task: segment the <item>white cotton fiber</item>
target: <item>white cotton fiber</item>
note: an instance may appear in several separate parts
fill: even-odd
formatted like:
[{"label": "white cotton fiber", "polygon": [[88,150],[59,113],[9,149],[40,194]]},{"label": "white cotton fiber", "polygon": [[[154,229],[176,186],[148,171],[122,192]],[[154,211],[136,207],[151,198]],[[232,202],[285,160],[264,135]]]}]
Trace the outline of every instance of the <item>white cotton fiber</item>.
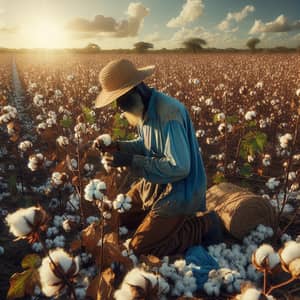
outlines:
[{"label": "white cotton fiber", "polygon": [[281,253],[281,258],[287,265],[292,261],[295,259],[300,257],[300,243],[298,243],[295,241],[290,241],[286,243],[284,248],[282,252]]}]

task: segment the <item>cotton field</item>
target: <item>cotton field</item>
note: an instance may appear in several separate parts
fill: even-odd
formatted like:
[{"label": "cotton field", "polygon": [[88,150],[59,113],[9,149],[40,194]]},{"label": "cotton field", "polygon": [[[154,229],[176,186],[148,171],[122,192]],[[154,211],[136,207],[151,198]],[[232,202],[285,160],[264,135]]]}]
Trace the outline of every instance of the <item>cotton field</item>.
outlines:
[{"label": "cotton field", "polygon": [[139,66],[156,65],[154,75],[145,80],[147,84],[180,100],[188,109],[193,121],[208,178],[208,187],[221,182],[232,182],[247,188],[270,202],[274,209],[278,223],[275,229],[260,224],[239,241],[229,238],[218,244],[206,247],[196,246],[181,257],[136,257],[129,247],[132,231],[119,224],[119,215],[132,209],[132,199],[126,193],[134,179],[129,168],[110,168],[95,146],[100,140],[107,146],[115,139],[131,139],[137,136],[137,131],[128,124],[114,105],[95,110],[94,101],[101,89],[98,79],[99,72],[106,63],[122,56],[119,54],[45,54],[0,54],[0,224],[1,228],[0,251],[0,299],[7,299],[127,299],[224,299],[285,299],[300,295],[300,74],[300,56],[296,54],[217,54],[122,54]]}]

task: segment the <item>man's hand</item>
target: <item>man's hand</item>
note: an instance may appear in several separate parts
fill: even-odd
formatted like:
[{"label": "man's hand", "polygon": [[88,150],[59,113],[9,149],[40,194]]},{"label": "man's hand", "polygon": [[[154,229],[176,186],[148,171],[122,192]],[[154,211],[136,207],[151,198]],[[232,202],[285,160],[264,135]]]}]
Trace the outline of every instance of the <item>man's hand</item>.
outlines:
[{"label": "man's hand", "polygon": [[96,139],[94,142],[92,147],[97,150],[103,153],[108,152],[106,153],[111,153],[119,150],[118,143],[117,141],[112,141],[110,145],[109,146],[105,145],[104,141],[101,139]]},{"label": "man's hand", "polygon": [[110,153],[106,152],[102,158],[109,167],[115,167],[130,166],[132,162],[133,156],[133,154],[126,153],[118,151],[117,151]]}]

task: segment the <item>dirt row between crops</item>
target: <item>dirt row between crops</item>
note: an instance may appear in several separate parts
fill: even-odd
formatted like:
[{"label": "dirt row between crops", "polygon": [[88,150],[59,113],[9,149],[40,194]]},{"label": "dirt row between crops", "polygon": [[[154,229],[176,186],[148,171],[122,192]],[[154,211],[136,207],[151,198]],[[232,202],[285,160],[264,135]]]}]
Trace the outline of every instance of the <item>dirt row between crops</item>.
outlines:
[{"label": "dirt row between crops", "polygon": [[[5,252],[0,258],[0,299],[6,299],[7,290],[9,286],[9,279],[12,274],[16,272],[20,272],[22,269],[20,265],[22,259],[30,250],[28,243],[24,241],[14,242],[13,237],[9,234],[8,229],[2,216],[0,219],[0,243],[4,248]],[[23,139],[29,139],[34,142],[37,138],[33,129],[33,123],[27,109],[25,93],[20,80],[15,59],[13,57],[12,64],[12,79],[13,93],[10,99],[10,104],[17,108],[19,121],[21,126],[21,132]],[[1,203],[1,208],[9,210],[9,212],[17,208],[15,200],[10,198],[11,197]],[[13,158],[8,160],[3,160],[2,162],[7,170],[9,164],[14,164]]]}]

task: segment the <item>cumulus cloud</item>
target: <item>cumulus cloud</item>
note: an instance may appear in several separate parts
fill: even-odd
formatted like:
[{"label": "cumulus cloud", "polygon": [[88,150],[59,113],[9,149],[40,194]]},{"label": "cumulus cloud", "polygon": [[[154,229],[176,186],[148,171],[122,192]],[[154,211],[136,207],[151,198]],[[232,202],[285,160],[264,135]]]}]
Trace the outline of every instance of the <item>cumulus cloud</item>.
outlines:
[{"label": "cumulus cloud", "polygon": [[160,36],[159,32],[154,32],[145,36],[144,40],[148,42],[156,42],[161,40],[161,36]]},{"label": "cumulus cloud", "polygon": [[97,36],[118,37],[133,37],[138,35],[139,31],[143,25],[144,19],[149,13],[151,11],[142,4],[143,3],[137,2],[133,2],[129,4],[126,14],[129,17],[125,20],[118,21],[111,17],[107,17],[102,15],[96,15],[93,20],[89,20],[82,18],[76,18],[70,21],[66,25],[67,29],[73,32],[80,33],[79,37],[82,36],[82,37],[89,36],[92,34]]},{"label": "cumulus cloud", "polygon": [[250,5],[246,5],[241,11],[235,12],[229,12],[224,20],[217,25],[218,29],[222,31],[229,31],[236,32],[238,29],[238,27],[233,28],[235,29],[230,30],[231,25],[233,22],[237,23],[241,21],[247,17],[250,13],[255,11],[255,7]]},{"label": "cumulus cloud", "polygon": [[173,18],[167,23],[167,27],[171,27],[172,28],[185,26],[185,25],[194,21],[200,16],[202,15],[204,7],[202,0],[186,0],[188,1],[184,4],[180,13],[177,17]]},{"label": "cumulus cloud", "polygon": [[193,28],[187,28],[183,27],[173,34],[171,40],[180,42],[186,39],[193,37],[199,37],[203,38],[202,35],[204,35],[205,31],[203,27],[199,26],[197,26]]},{"label": "cumulus cloud", "polygon": [[166,42],[163,46],[170,47],[171,44],[174,47],[182,47],[182,42],[189,38],[199,38],[204,39],[207,43],[209,47],[226,48],[231,47],[241,47],[240,39],[239,41],[236,36],[231,32],[221,33],[217,31],[209,31],[204,28],[205,27],[197,26],[193,28],[187,28],[183,27],[173,34],[170,40],[166,41]]},{"label": "cumulus cloud", "polygon": [[249,33],[250,34],[262,33],[267,32],[286,32],[294,30],[299,30],[300,28],[300,20],[293,22],[289,22],[288,18],[282,14],[282,15],[278,16],[275,20],[270,22],[264,23],[260,20],[255,20],[254,24],[250,30]]}]

